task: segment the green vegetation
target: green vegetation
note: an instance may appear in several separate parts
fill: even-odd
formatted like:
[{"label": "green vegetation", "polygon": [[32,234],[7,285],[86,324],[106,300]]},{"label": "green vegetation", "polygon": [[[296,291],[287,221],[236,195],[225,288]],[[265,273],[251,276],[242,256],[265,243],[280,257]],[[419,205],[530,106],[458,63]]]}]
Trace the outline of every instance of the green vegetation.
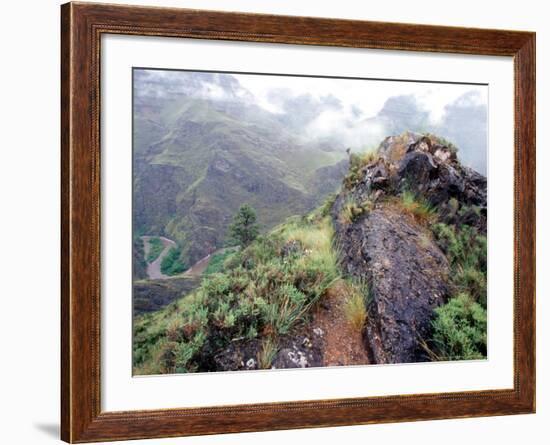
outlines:
[{"label": "green vegetation", "polygon": [[266,236],[259,236],[246,248],[228,257],[224,263],[224,272],[207,275],[196,291],[159,311],[137,318],[134,327],[134,359],[135,371],[139,374],[185,372],[210,369],[211,364],[205,357],[226,347],[234,341],[261,338],[263,343],[259,358],[261,367],[267,368],[276,352],[278,338],[290,333],[310,316],[310,310],[339,276],[336,251],[332,245],[333,230],[329,217],[319,217],[310,222],[305,219],[294,218],[279,226]]},{"label": "green vegetation", "polygon": [[181,249],[178,247],[172,247],[168,252],[163,258],[161,262],[161,272],[166,275],[172,276],[177,275],[184,272],[187,268],[186,264],[183,263],[180,259],[181,253]]},{"label": "green vegetation", "polygon": [[364,167],[374,162],[377,158],[377,151],[372,149],[366,151],[362,153],[351,153],[349,160],[349,171],[344,180],[344,185],[347,190],[351,190],[361,179],[361,172]]},{"label": "green vegetation", "polygon": [[204,272],[205,275],[209,275],[215,273],[222,272],[224,268],[224,263],[237,252],[233,249],[227,248],[221,252],[213,255],[210,260],[207,267]]},{"label": "green vegetation", "polygon": [[463,225],[459,228],[441,223],[432,225],[432,229],[439,244],[448,257],[451,267],[451,278],[457,293],[467,293],[485,309],[487,305],[487,284],[486,280],[487,258],[487,239],[485,235],[479,234],[475,227]]},{"label": "green vegetation", "polygon": [[257,223],[257,218],[255,210],[247,204],[243,204],[239,209],[236,215],[234,216],[233,221],[229,228],[230,237],[230,241],[244,248],[245,247],[255,240],[259,233],[259,227]]},{"label": "green vegetation", "polygon": [[164,246],[161,239],[157,237],[152,237],[148,239],[149,246],[149,250],[147,256],[147,262],[150,263],[154,262],[157,259],[164,249]]},{"label": "green vegetation", "polygon": [[422,222],[429,222],[434,219],[436,215],[436,211],[429,203],[426,199],[409,191],[403,191],[401,195],[401,201],[400,203],[404,211],[408,213],[418,220]]},{"label": "green vegetation", "polygon": [[486,357],[487,349],[486,327],[487,323],[487,241],[486,236],[479,233],[475,227],[464,225],[457,227],[440,223],[432,225],[432,230],[439,244],[447,256],[451,267],[450,272],[451,283],[456,296],[450,299],[447,303],[436,310],[436,316],[433,322],[434,332],[432,340],[434,358],[441,360],[477,359]]},{"label": "green vegetation", "polygon": [[462,360],[481,359],[487,356],[487,312],[481,305],[473,301],[468,294],[462,293],[451,299],[448,303],[436,309],[436,317],[433,323],[434,330],[433,341],[436,348],[437,360]]}]

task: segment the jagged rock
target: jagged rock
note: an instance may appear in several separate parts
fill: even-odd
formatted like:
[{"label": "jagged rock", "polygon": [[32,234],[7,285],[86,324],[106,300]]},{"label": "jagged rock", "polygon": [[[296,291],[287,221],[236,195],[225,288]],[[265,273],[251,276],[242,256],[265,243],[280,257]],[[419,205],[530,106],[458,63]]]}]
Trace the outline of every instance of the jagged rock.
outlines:
[{"label": "jagged rock", "polygon": [[[462,166],[457,158],[455,148],[447,146],[435,137],[411,133],[385,138],[378,150],[378,157],[359,171],[359,180],[338,195],[331,212],[338,242],[343,272],[349,276],[367,279],[371,292],[367,323],[364,332],[370,363],[403,363],[429,360],[422,348],[422,340],[429,339],[434,308],[444,303],[449,295],[449,266],[445,256],[436,243],[430,230],[399,206],[399,197],[405,190],[420,195],[438,210],[440,221],[450,224],[469,224],[486,233],[486,178],[469,168]],[[352,221],[340,218],[344,206],[349,205],[350,199],[358,205],[365,202],[371,202],[371,208]]]},{"label": "jagged rock", "polygon": [[402,363],[415,362],[424,360],[424,355],[418,341],[427,338],[430,332],[433,309],[444,302],[448,292],[447,285],[449,268],[446,258],[431,237],[429,232],[409,217],[389,207],[382,207],[372,211],[350,240],[363,239],[360,250],[360,256],[364,261],[364,270],[352,269],[354,275],[366,273],[371,287],[372,299],[368,309],[369,315],[365,333],[368,347],[369,359],[374,363]]},{"label": "jagged rock", "polygon": [[253,358],[251,358],[247,360],[246,364],[246,368],[250,370],[252,369],[256,369],[257,367],[257,361]]},{"label": "jagged rock", "polygon": [[318,327],[317,327],[313,329],[313,333],[317,336],[319,337],[323,337],[324,336],[324,332],[322,328]]},{"label": "jagged rock", "polygon": [[441,144],[433,137],[408,132],[403,135],[386,138],[382,143],[379,150],[380,161],[374,166],[365,167],[364,185],[371,189],[378,187],[371,169],[378,169],[382,161],[390,174],[385,188],[387,192],[396,194],[406,189],[416,193],[420,193],[433,205],[438,206],[453,198],[466,205],[486,206],[487,198],[487,185],[485,177],[471,169],[460,164],[456,155],[456,149]]}]

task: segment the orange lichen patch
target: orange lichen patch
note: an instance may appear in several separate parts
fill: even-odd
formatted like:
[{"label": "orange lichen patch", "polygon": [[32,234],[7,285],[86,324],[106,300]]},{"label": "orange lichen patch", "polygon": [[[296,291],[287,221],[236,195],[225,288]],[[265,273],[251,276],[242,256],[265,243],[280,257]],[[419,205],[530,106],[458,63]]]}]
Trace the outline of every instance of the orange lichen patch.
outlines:
[{"label": "orange lichen patch", "polygon": [[392,163],[395,163],[402,159],[406,152],[410,143],[411,143],[410,136],[408,132],[406,132],[400,135],[391,137],[391,144],[387,145],[392,148],[386,152],[385,155],[386,159]]}]

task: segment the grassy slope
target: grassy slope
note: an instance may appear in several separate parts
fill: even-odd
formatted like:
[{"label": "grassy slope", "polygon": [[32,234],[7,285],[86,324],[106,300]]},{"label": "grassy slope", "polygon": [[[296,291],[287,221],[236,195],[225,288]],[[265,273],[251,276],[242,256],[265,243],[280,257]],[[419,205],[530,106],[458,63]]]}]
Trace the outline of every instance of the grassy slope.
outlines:
[{"label": "grassy slope", "polygon": [[[155,108],[136,107],[135,147],[143,156],[136,160],[135,181],[136,211],[146,215],[136,219],[146,232],[164,233],[183,247],[183,259],[190,263],[197,260],[213,247],[222,247],[226,226],[232,215],[242,203],[249,202],[257,211],[260,223],[268,230],[292,214],[308,212],[324,197],[317,194],[310,181],[317,169],[335,164],[345,158],[345,153],[324,151],[301,141],[267,118],[256,117],[256,121],[238,120],[213,108],[208,102],[198,99],[181,98],[173,101],[160,101]],[[157,124],[161,121],[165,133],[160,138]],[[152,143],[151,129],[158,139]],[[157,205],[163,200],[174,205]],[[155,190],[162,191],[160,196]]]},{"label": "grassy slope", "polygon": [[332,245],[332,226],[328,217],[317,212],[306,219],[292,218],[274,229],[266,236],[258,239],[242,252],[235,252],[225,260],[222,273],[214,273],[204,278],[200,287],[194,292],[159,311],[136,318],[134,326],[134,357],[135,373],[142,374],[199,371],[211,370],[205,367],[202,355],[210,351],[223,349],[233,340],[242,338],[251,339],[258,338],[274,348],[280,336],[291,334],[296,327],[310,316],[309,310],[339,276],[337,264],[337,253]]},{"label": "grassy slope", "polygon": [[[197,290],[159,311],[136,318],[134,326],[134,371],[139,374],[204,371],[212,370],[207,358],[237,339],[260,339],[266,347],[261,350],[276,350],[278,338],[292,333],[301,321],[307,321],[310,316],[310,309],[339,276],[337,261],[338,254],[332,243],[332,225],[327,216],[328,204],[304,218],[292,217],[253,243],[246,250],[229,255],[217,272],[205,277]],[[429,224],[452,266],[453,286],[454,293],[448,303],[436,311],[434,322],[434,336],[428,343],[434,347],[434,359],[455,359],[480,358],[486,355],[486,237],[468,226],[456,227],[440,224],[430,225],[437,217],[437,209],[427,208],[422,198],[406,195],[401,197],[403,210],[413,214]],[[362,305],[350,299],[350,306],[346,310],[351,323],[356,318],[358,329],[366,314]],[[366,283],[350,283],[358,288],[365,287]],[[362,211],[370,211],[367,205]],[[359,292],[365,298],[366,292]]]}]

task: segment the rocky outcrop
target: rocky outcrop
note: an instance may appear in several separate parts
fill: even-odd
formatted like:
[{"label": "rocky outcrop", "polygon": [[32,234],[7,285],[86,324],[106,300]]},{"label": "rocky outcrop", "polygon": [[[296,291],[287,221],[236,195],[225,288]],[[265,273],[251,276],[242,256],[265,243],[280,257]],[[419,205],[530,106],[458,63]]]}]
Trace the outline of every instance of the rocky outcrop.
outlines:
[{"label": "rocky outcrop", "polygon": [[[423,340],[429,339],[434,308],[444,303],[449,295],[449,266],[446,258],[436,243],[427,223],[404,209],[401,198],[404,192],[412,194],[439,211],[432,216],[448,223],[470,218],[469,223],[486,231],[486,179],[474,171],[461,165],[457,159],[455,149],[433,136],[406,133],[400,136],[387,138],[381,145],[373,160],[359,168],[335,201],[331,210],[344,273],[351,277],[367,281],[370,289],[370,300],[368,304],[368,317],[364,333],[370,363],[404,363],[428,360],[422,348]],[[341,217],[347,213],[352,217]]]},{"label": "rocky outcrop", "polygon": [[434,241],[428,230],[408,216],[403,214],[392,205],[378,205],[367,217],[341,232],[340,243],[344,269],[347,274],[359,278],[366,278],[369,284],[372,300],[369,305],[365,336],[370,363],[404,363],[420,361],[424,359],[422,350],[419,346],[419,340],[428,337],[433,309],[443,303],[447,294],[448,266],[446,258]]},{"label": "rocky outcrop", "polygon": [[387,193],[396,195],[405,190],[422,195],[435,207],[446,206],[449,200],[456,200],[461,206],[477,206],[481,208],[482,214],[486,215],[487,195],[487,182],[485,177],[472,169],[462,165],[458,160],[455,148],[436,137],[408,132],[400,136],[387,137],[382,143],[378,151],[379,156],[376,162],[365,168],[365,179],[360,186],[372,189],[380,189]]}]

